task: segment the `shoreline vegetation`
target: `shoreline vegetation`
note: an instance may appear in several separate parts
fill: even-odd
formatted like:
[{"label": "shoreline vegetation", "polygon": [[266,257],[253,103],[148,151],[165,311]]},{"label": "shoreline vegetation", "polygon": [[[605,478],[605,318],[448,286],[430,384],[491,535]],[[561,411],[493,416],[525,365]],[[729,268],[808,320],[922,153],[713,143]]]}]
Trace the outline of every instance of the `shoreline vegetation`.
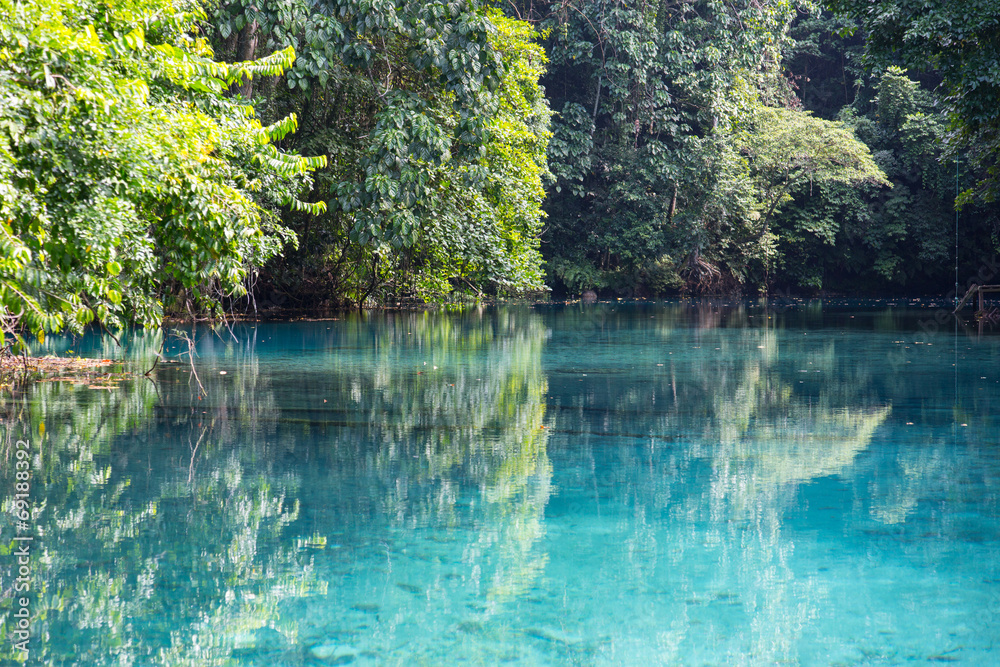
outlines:
[{"label": "shoreline vegetation", "polygon": [[396,2],[272,0],[251,4],[226,0],[0,0],[0,344],[22,349],[50,333],[78,333],[95,322],[109,332],[176,321],[374,308],[530,299],[653,299],[669,296],[941,293],[965,278],[995,279],[1000,238],[1000,105],[998,13],[935,0],[916,6],[900,2],[751,0],[629,3],[622,0],[585,0],[572,6],[556,2]]},{"label": "shoreline vegetation", "polygon": [[[113,358],[80,356],[71,349],[63,354],[31,355],[28,346],[16,354],[8,347],[0,356],[0,389],[11,393],[36,382],[70,383],[80,388],[111,391],[121,388],[119,383],[147,378],[156,382],[154,372],[160,366],[190,368],[190,380],[202,396],[205,391],[195,363],[197,343],[205,334],[223,340],[238,340],[232,326],[239,324],[338,322],[364,315],[356,309],[337,309],[324,312],[286,309],[282,311],[265,311],[253,316],[230,313],[218,318],[165,317],[161,328],[132,332],[130,340],[108,337],[101,349]],[[539,299],[459,301],[432,303],[396,303],[365,309],[367,313],[405,316],[412,313],[484,314],[487,308],[517,306],[532,309],[584,308],[583,313],[593,308],[592,314],[614,312],[618,308],[685,306],[700,312],[742,312],[753,322],[755,308],[772,315],[794,310],[813,312],[821,304],[836,310],[851,306],[869,308],[878,305],[884,308],[925,309],[929,315],[918,322],[922,331],[936,330],[942,313],[954,318],[966,333],[978,329],[979,334],[996,328],[995,312],[977,313],[967,319],[968,312],[951,314],[954,300],[949,296],[846,297],[842,295],[802,296],[782,295],[756,298],[699,295],[661,299],[634,298],[546,300]],[[719,326],[719,320],[700,318],[698,328]],[[167,352],[167,340],[172,340],[173,353]],[[100,332],[100,328],[91,326],[91,331]],[[138,351],[130,349],[137,341]]]}]

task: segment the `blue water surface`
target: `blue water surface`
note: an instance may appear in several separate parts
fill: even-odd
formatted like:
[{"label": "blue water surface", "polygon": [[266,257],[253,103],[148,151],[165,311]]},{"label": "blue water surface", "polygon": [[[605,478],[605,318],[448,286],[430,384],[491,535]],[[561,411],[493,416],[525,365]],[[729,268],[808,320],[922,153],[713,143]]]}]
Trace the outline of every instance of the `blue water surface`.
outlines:
[{"label": "blue water surface", "polygon": [[[121,359],[133,377],[41,382],[8,397],[4,406],[1,544],[13,536],[15,440],[27,438],[32,448],[31,662],[49,665],[544,665],[997,664],[1000,655],[1000,336],[954,320],[940,304],[677,302],[488,307],[459,313],[379,312],[314,321],[186,328],[194,348],[175,335],[132,333],[120,348],[108,337],[48,340],[47,351]],[[12,645],[14,557],[0,553],[1,664],[18,664]]]}]

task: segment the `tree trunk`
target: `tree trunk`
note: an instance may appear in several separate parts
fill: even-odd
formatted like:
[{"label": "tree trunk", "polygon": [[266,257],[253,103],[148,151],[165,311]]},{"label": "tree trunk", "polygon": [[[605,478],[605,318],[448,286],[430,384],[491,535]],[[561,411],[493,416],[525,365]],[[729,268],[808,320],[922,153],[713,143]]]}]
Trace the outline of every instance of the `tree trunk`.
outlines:
[{"label": "tree trunk", "polygon": [[598,79],[597,91],[594,104],[593,118],[596,125],[599,108],[599,104],[601,95],[602,83],[602,75],[599,74]]},{"label": "tree trunk", "polygon": [[[255,57],[258,41],[258,22],[252,21],[244,27],[240,34],[239,43],[239,48],[237,54],[237,62],[253,61]],[[247,78],[236,87],[236,92],[244,99],[249,100],[253,93],[253,83],[252,79]]]}]

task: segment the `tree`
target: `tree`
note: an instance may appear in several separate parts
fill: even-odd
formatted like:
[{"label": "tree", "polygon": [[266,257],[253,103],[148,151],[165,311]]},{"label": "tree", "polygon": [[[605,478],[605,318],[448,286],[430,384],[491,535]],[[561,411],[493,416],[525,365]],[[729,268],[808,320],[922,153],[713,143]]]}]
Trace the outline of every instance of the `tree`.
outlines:
[{"label": "tree", "polygon": [[862,87],[864,76],[862,61],[864,48],[862,36],[857,32],[858,22],[851,18],[836,15],[828,11],[807,11],[801,8],[790,28],[791,43],[786,49],[783,61],[789,78],[804,109],[811,111],[820,118],[835,119],[842,108],[851,105]]},{"label": "tree", "polygon": [[731,141],[731,129],[763,102],[778,104],[788,101],[792,91],[781,78],[780,60],[795,7],[781,0],[762,2],[660,2],[632,3],[598,0],[581,3],[517,3],[516,12],[538,21],[548,31],[549,73],[543,81],[555,111],[549,166],[557,178],[546,205],[549,220],[543,241],[551,281],[572,293],[601,288],[618,294],[655,293],[702,282],[691,273],[722,274],[716,266],[718,242],[730,225],[743,224],[751,193],[739,176],[739,165]]},{"label": "tree", "polygon": [[979,170],[978,183],[963,194],[960,201],[966,204],[974,198],[994,202],[1000,192],[1000,112],[996,103],[1000,96],[1000,1],[954,2],[937,0],[828,0],[829,7],[860,20],[865,32],[868,65],[879,68],[895,65],[919,71],[935,70],[942,77],[946,103],[950,112],[953,132],[949,139],[953,155],[962,149],[967,149],[973,165]]},{"label": "tree", "polygon": [[[761,108],[749,128],[738,135],[737,142],[741,154],[745,156],[760,205],[754,217],[759,219],[759,239],[761,243],[765,287],[768,283],[774,260],[779,256],[778,246],[784,235],[773,233],[771,226],[782,205],[792,202],[796,195],[804,195],[807,189],[810,198],[822,188],[837,185],[854,188],[861,186],[892,186],[872,157],[867,146],[856,139],[852,131],[840,123],[816,118],[807,112],[781,108]],[[837,229],[835,223],[825,228],[817,226],[804,230],[832,241]]]},{"label": "tree", "polygon": [[95,319],[113,329],[130,322],[158,325],[165,307],[181,305],[216,308],[222,295],[242,292],[248,267],[265,262],[295,237],[277,221],[276,209],[285,203],[308,213],[320,213],[324,204],[306,204],[296,199],[309,171],[325,164],[325,158],[304,158],[278,151],[272,143],[295,129],[297,119],[289,115],[264,128],[240,99],[225,96],[228,88],[259,76],[276,76],[291,66],[295,52],[288,48],[251,63],[218,64],[194,22],[204,16],[198,4],[184,0],[140,0],[126,3],[91,0],[0,2],[0,116],[0,308],[10,323],[9,332],[31,331],[39,336],[66,328],[76,331]]},{"label": "tree", "polygon": [[215,16],[215,38],[220,49],[240,50],[252,25],[258,49],[295,45],[300,58],[283,80],[259,88],[258,106],[281,114],[293,112],[302,117],[302,131],[288,143],[306,152],[330,155],[330,167],[316,177],[317,195],[330,203],[330,211],[316,219],[285,218],[304,240],[300,253],[270,267],[266,277],[272,284],[313,302],[360,304],[404,297],[439,298],[456,288],[503,295],[543,289],[538,239],[541,223],[549,109],[538,81],[547,60],[533,29],[475,1],[376,3],[331,0],[310,4],[288,1],[244,8],[242,3],[224,3]]},{"label": "tree", "polygon": [[[435,205],[420,212],[419,233],[408,257],[417,293],[425,297],[444,296],[463,283],[479,294],[486,290],[498,295],[514,295],[528,291],[544,291],[541,255],[538,248],[543,217],[542,204],[545,194],[543,180],[549,178],[546,156],[550,110],[538,82],[547,60],[543,49],[534,41],[538,35],[529,24],[508,18],[494,9],[486,13],[490,26],[488,44],[499,56],[499,80],[495,91],[483,90],[480,102],[484,136],[476,159],[447,161],[431,181],[438,181],[438,194],[427,199]],[[453,122],[462,123],[453,110]]]},{"label": "tree", "polygon": [[[951,283],[954,271],[956,168],[945,147],[948,121],[938,98],[899,68],[890,67],[880,75],[859,79],[855,101],[837,114],[843,125],[868,147],[874,161],[892,184],[893,188],[827,183],[797,191],[774,218],[774,228],[778,238],[776,284],[783,289],[809,288],[857,291],[940,290]],[[968,205],[958,234],[966,270],[975,272],[984,259],[978,254],[993,246],[989,235],[996,224],[996,206],[976,202]]]},{"label": "tree", "polygon": [[863,184],[892,186],[872,158],[867,146],[857,140],[851,131],[841,123],[822,120],[811,116],[808,112],[779,108],[763,108],[757,112],[750,130],[741,133],[737,143],[748,160],[752,177],[760,195],[762,233],[767,233],[769,223],[782,204],[792,200],[792,193],[804,187],[832,183],[857,186]]}]

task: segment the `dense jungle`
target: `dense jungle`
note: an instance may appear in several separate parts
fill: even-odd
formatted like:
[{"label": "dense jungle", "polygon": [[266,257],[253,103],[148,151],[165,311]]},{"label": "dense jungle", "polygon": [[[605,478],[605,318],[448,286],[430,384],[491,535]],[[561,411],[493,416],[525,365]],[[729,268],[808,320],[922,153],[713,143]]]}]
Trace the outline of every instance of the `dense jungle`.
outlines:
[{"label": "dense jungle", "polygon": [[0,0],[0,297],[6,335],[77,330],[94,321],[113,331],[131,323],[157,325],[166,316],[263,315],[341,307],[508,298],[651,298],[681,294],[889,295],[950,293],[967,280],[993,278],[1000,239],[997,155],[1000,145],[999,3],[730,0],[415,2],[407,0]]}]

